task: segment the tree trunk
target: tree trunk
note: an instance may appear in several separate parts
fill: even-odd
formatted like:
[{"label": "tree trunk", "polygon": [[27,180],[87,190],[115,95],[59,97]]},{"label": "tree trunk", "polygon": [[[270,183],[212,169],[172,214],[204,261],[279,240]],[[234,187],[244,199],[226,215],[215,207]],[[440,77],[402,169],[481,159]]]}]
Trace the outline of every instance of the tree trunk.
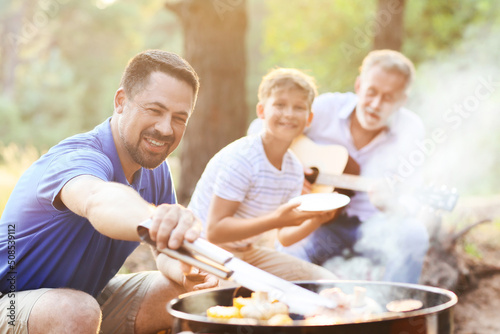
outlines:
[{"label": "tree trunk", "polygon": [[177,189],[178,201],[183,204],[187,204],[197,182],[210,158],[224,146],[245,134],[247,123],[247,112],[245,84],[246,73],[245,36],[247,22],[245,0],[185,0],[174,2],[167,2],[166,6],[178,15],[183,25],[185,57],[199,75],[201,86],[195,111],[189,122],[181,147],[181,177]]},{"label": "tree trunk", "polygon": [[376,15],[376,21],[380,30],[375,35],[373,48],[374,50],[381,49],[390,49],[400,51],[402,46],[404,27],[404,16],[405,0],[378,0],[378,9]]}]

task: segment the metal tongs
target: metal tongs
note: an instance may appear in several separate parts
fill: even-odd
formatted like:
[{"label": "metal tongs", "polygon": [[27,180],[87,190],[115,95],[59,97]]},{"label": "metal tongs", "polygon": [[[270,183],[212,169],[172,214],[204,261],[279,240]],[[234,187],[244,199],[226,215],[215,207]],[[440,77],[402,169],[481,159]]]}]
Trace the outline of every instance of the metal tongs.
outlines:
[{"label": "metal tongs", "polygon": [[[174,250],[168,248],[156,250],[162,253],[212,274],[224,280],[230,280],[244,287],[254,291],[262,291],[267,292],[270,298],[280,301],[288,305],[290,312],[305,315],[312,315],[324,308],[333,308],[337,307],[336,302],[269,273],[251,265],[237,258],[231,253],[203,239],[199,238],[192,242],[184,241],[183,245],[178,249]],[[137,229],[138,233],[142,240],[156,248],[156,243],[149,237],[149,231],[152,221],[148,220],[139,225]]]}]

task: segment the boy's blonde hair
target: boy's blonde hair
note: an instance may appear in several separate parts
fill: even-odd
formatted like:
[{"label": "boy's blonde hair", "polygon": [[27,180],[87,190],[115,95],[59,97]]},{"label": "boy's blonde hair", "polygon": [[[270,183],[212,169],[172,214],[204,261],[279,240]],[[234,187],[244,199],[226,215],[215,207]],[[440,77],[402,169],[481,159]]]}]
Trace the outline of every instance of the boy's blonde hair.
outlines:
[{"label": "boy's blonde hair", "polygon": [[264,103],[266,99],[270,97],[274,90],[282,88],[293,87],[300,89],[307,93],[308,102],[310,107],[314,99],[318,94],[316,84],[314,78],[297,69],[291,68],[277,68],[272,70],[266,75],[263,78],[259,86],[258,93],[258,98],[260,103]]},{"label": "boy's blonde hair", "polygon": [[364,59],[360,68],[360,75],[363,77],[372,67],[378,66],[386,71],[400,73],[405,79],[405,90],[408,91],[413,79],[415,70],[413,63],[409,59],[399,52],[387,49],[385,50],[379,50],[371,51]]}]

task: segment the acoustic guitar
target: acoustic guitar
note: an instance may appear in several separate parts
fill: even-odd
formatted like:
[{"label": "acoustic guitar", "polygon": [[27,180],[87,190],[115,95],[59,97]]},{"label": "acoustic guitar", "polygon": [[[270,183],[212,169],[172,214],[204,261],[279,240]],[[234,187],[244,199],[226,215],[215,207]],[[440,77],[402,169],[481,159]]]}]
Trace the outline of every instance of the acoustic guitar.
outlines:
[{"label": "acoustic guitar", "polygon": [[[312,184],[312,192],[330,192],[335,191],[349,195],[354,195],[354,191],[361,191],[366,192],[371,190],[379,184],[384,181],[380,179],[368,178],[360,176],[360,168],[356,161],[350,157],[346,148],[340,145],[323,145],[317,144],[303,134],[295,139],[291,146],[291,149],[299,159],[304,166],[313,169],[313,175],[306,175],[306,179]],[[400,183],[397,188],[398,195],[403,193],[406,195],[410,194],[421,203],[429,206],[433,208],[452,212],[458,200],[458,194],[456,189],[450,189],[445,186],[416,188],[407,184]]]}]

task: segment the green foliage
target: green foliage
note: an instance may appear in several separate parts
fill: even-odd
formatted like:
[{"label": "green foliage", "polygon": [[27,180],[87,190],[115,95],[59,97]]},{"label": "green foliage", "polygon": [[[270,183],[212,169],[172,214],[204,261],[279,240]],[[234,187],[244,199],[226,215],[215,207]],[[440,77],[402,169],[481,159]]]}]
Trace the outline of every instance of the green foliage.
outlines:
[{"label": "green foliage", "polygon": [[403,51],[409,55],[417,63],[435,56],[442,50],[449,50],[463,38],[465,32],[470,25],[487,23],[491,24],[498,23],[498,19],[500,11],[500,2],[493,0],[452,0],[448,1],[442,0],[420,0],[407,2],[407,9],[405,15],[405,40]]},{"label": "green foliage", "polygon": [[[352,90],[355,77],[362,59],[371,49],[374,36],[385,23],[376,19],[378,1],[354,0],[312,0],[305,2],[294,2],[293,6],[286,0],[266,1],[268,14],[265,22],[263,51],[266,56],[264,62],[266,68],[277,66],[295,67],[309,71],[317,79],[321,91],[341,91]],[[500,11],[500,2],[493,0],[419,0],[405,2],[405,31],[402,51],[418,64],[435,56],[444,50],[449,50],[458,43],[469,25],[487,22],[491,24],[498,23]]]},{"label": "green foliage", "polygon": [[90,129],[112,114],[114,93],[119,86],[121,74],[128,60],[138,52],[148,48],[163,48],[178,52],[181,48],[181,31],[177,26],[176,18],[164,8],[162,0],[150,1],[146,4],[133,0],[103,1],[76,1],[58,0],[44,1],[18,0],[2,5],[6,10],[1,13],[0,31],[6,38],[2,41],[5,48],[0,53],[0,63],[5,62],[14,69],[14,94],[2,94],[2,81],[7,83],[7,71],[0,72],[0,102],[1,132],[0,142],[14,142],[24,145],[34,145],[39,148],[48,148],[67,136]]},{"label": "green foliage", "polygon": [[81,123],[77,121],[84,112],[81,104],[76,102],[84,99],[85,87],[82,83],[77,81],[75,74],[69,65],[62,59],[59,50],[54,50],[47,55],[43,62],[36,62],[19,68],[19,75],[20,79],[16,84],[22,88],[17,90],[15,98],[16,102],[16,109],[11,110],[11,117],[16,119],[17,123],[7,125],[9,130],[3,133],[7,136],[6,142],[17,142],[41,147],[59,141],[61,134],[66,134],[80,130]]},{"label": "green foliage", "polygon": [[365,54],[370,50],[372,37],[370,22],[374,22],[375,2],[344,0],[331,1],[327,0],[315,0],[297,3],[292,7],[288,1],[283,0],[267,1],[269,15],[265,21],[265,34],[263,48],[266,57],[265,62],[267,69],[274,66],[291,67],[296,67],[306,71],[317,79],[320,90],[324,91],[333,90],[351,90],[353,86],[358,67]]}]

